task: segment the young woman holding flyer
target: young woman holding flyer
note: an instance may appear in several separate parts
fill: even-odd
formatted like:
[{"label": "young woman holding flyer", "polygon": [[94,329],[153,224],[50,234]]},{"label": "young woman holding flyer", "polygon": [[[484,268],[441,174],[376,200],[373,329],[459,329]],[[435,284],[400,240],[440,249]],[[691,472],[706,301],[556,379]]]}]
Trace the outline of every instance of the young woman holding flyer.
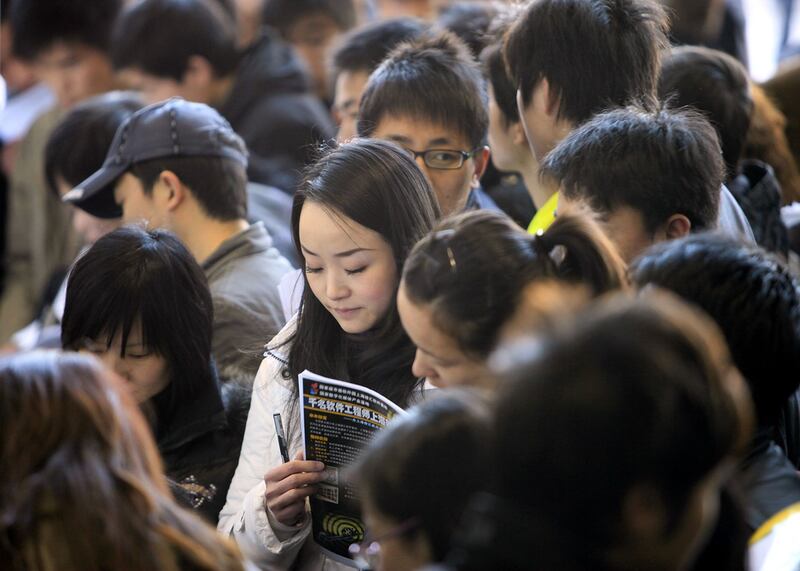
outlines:
[{"label": "young woman holding flyer", "polygon": [[[303,461],[297,377],[304,370],[366,386],[405,408],[419,398],[422,383],[411,371],[415,348],[400,325],[395,298],[403,264],[413,245],[432,228],[439,211],[428,182],[410,155],[391,143],[374,140],[356,140],[330,152],[309,169],[294,201],[292,220],[295,243],[304,266],[305,287],[300,312],[269,344],[257,376],[241,456],[218,527],[235,538],[245,552],[262,568],[327,569],[349,568],[325,557],[309,538],[310,519],[306,513],[306,498],[316,492],[315,485],[323,479],[321,462]],[[274,412],[281,412],[291,460],[283,464],[273,421]]]}]

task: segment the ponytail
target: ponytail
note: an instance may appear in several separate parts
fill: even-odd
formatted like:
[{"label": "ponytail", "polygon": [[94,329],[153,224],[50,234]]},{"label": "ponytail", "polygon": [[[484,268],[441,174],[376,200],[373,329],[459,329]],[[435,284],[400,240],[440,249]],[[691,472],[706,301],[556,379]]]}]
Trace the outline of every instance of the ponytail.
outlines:
[{"label": "ponytail", "polygon": [[500,330],[516,310],[525,287],[532,282],[548,279],[584,284],[594,296],[626,286],[625,265],[613,246],[590,216],[581,212],[568,212],[558,217],[548,231],[534,236],[527,234],[506,216],[494,212],[478,210],[459,214],[444,219],[425,237],[417,243],[405,262],[402,279],[403,292],[411,302],[429,309],[438,328],[454,340],[462,351],[477,358],[485,358],[494,349]]},{"label": "ponytail", "polygon": [[560,280],[582,284],[588,287],[593,295],[597,296],[613,290],[627,287],[626,265],[614,246],[601,230],[598,224],[589,213],[581,209],[573,209],[559,215],[547,231],[531,236],[531,246],[536,255],[534,264],[540,265],[545,264],[552,266],[548,271],[536,271],[536,275],[549,274]]}]

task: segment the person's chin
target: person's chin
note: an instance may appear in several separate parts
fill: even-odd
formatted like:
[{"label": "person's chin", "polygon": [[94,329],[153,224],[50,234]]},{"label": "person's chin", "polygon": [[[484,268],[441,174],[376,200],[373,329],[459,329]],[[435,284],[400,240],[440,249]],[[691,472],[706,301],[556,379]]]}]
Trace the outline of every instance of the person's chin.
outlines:
[{"label": "person's chin", "polygon": [[346,333],[355,334],[362,333],[368,329],[363,323],[362,312],[360,308],[344,310],[331,310],[331,312],[340,326]]},{"label": "person's chin", "polygon": [[363,333],[369,330],[369,328],[359,321],[355,322],[351,321],[347,321],[337,320],[340,326],[344,332],[350,334],[354,334],[354,335]]}]

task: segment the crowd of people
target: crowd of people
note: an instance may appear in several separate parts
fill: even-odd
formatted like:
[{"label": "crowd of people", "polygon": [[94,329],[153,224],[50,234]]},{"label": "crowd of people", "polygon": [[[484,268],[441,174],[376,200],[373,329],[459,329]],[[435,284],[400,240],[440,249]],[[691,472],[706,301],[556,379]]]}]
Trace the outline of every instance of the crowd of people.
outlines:
[{"label": "crowd of people", "polygon": [[[0,568],[12,571],[419,570],[799,571],[800,565],[800,150],[793,105],[800,65],[788,60],[774,81],[753,82],[742,51],[743,30],[735,2],[656,0],[92,0],[3,0],[0,67],[8,98],[0,117],[2,153],[0,343]],[[403,409],[340,476],[356,490],[366,531],[346,536],[351,559],[333,556],[313,538],[310,501],[330,477],[325,463],[306,457],[298,377],[305,371],[368,388]]]}]

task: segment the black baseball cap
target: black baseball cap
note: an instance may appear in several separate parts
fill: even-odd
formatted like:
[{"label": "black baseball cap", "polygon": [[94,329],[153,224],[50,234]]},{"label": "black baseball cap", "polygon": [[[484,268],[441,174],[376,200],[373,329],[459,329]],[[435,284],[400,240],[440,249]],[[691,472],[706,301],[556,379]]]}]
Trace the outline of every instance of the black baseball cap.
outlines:
[{"label": "black baseball cap", "polygon": [[217,111],[205,104],[192,102],[176,97],[143,108],[124,121],[118,129],[101,168],[87,179],[63,196],[62,201],[71,203],[92,215],[101,218],[120,218],[123,210],[115,202],[113,192],[114,184],[134,164],[152,159],[185,156],[202,156],[228,158],[247,167],[247,152],[245,144],[228,123]]}]

